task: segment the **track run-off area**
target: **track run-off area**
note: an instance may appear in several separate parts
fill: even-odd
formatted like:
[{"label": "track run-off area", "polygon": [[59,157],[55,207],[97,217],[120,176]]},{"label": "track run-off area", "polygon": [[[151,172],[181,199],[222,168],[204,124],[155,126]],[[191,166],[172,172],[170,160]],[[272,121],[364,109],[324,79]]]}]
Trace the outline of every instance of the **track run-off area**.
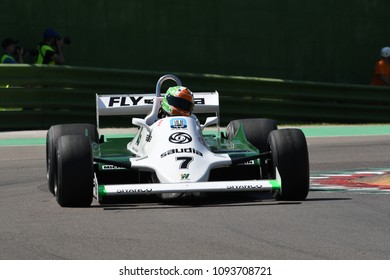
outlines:
[{"label": "track run-off area", "polygon": [[[150,259],[184,259],[272,259],[276,260],[339,259],[390,259],[390,125],[344,126],[309,126],[301,127],[307,138],[310,162],[311,184],[308,198],[301,202],[276,201],[267,193],[224,194],[199,200],[190,199],[174,203],[165,203],[154,197],[139,197],[114,204],[100,205],[95,202],[88,208],[61,208],[48,190],[46,178],[45,143],[46,131],[0,132],[0,216],[1,220],[0,235],[0,259]],[[103,135],[118,136],[126,134],[126,130],[106,130]]]}]

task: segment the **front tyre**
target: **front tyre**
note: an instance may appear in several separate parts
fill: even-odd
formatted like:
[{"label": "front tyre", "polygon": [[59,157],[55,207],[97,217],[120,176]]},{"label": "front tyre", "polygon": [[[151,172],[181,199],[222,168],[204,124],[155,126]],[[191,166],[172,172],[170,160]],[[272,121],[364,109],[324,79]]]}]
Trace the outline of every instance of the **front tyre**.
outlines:
[{"label": "front tyre", "polygon": [[276,193],[276,199],[280,200],[297,201],[306,199],[309,189],[309,159],[306,139],[302,131],[298,129],[282,129],[280,130],[272,131],[268,138],[268,143],[272,153],[273,167],[273,174],[275,177],[275,168],[278,169],[281,179],[282,190]]},{"label": "front tyre", "polygon": [[95,125],[89,124],[63,124],[61,125],[55,125],[50,128],[47,133],[46,140],[46,159],[47,171],[48,187],[50,192],[54,195],[54,179],[55,179],[54,175],[57,169],[56,156],[56,145],[58,140],[61,136],[68,135],[83,135],[89,138],[93,142],[97,143],[99,138],[97,130]]},{"label": "front tyre", "polygon": [[92,147],[90,139],[81,135],[69,135],[65,136],[62,136],[58,139],[56,151],[57,170],[55,178],[54,192],[57,202],[63,207],[87,207],[91,205],[93,197],[93,162]]}]

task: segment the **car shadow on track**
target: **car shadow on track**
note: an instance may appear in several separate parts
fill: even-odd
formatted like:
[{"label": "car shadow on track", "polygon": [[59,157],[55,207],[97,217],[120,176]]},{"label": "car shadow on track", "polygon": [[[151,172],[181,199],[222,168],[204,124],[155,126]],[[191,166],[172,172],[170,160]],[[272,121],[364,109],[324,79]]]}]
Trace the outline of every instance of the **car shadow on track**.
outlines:
[{"label": "car shadow on track", "polygon": [[350,200],[347,198],[309,198],[304,201],[278,201],[273,198],[272,194],[262,193],[244,193],[210,193],[205,196],[200,197],[194,196],[189,196],[168,200],[163,200],[159,197],[155,196],[120,197],[112,198],[99,205],[93,205],[90,207],[101,208],[104,210],[124,210],[151,209],[149,210],[164,209],[191,208],[202,207],[251,207],[285,205],[298,205],[303,203],[306,201],[320,201],[343,200]]},{"label": "car shadow on track", "polygon": [[199,196],[188,195],[172,199],[168,199],[164,200],[157,196],[151,195],[147,196],[127,197],[118,197],[112,198],[108,201],[104,201],[104,203],[99,205],[92,205],[96,207],[101,207],[105,210],[116,210],[155,209],[185,208],[204,207],[222,207],[245,206],[257,206],[266,204],[269,205],[273,205],[279,203],[274,200],[270,194],[268,194],[232,193],[208,193],[207,195]]}]

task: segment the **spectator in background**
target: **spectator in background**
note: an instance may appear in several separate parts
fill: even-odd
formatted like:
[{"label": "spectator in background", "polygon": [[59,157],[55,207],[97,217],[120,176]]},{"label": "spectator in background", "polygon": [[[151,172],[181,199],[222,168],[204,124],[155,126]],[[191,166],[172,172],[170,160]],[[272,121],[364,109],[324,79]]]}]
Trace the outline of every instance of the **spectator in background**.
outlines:
[{"label": "spectator in background", "polygon": [[[23,49],[21,48],[17,48],[16,44],[19,42],[11,38],[5,38],[2,43],[2,47],[4,51],[4,53],[2,54],[0,62],[3,64],[8,64],[23,63]],[[17,56],[17,59],[15,59],[15,56]]]},{"label": "spectator in background", "polygon": [[371,85],[384,86],[390,86],[390,47],[385,47],[383,48],[382,48],[380,53],[381,57],[381,59],[376,63],[375,70],[374,74],[372,78]]},{"label": "spectator in background", "polygon": [[44,31],[43,36],[43,42],[38,45],[39,55],[38,53],[37,64],[51,64],[49,65],[63,64],[64,62],[63,50],[64,42],[59,33],[52,29],[49,28]]}]

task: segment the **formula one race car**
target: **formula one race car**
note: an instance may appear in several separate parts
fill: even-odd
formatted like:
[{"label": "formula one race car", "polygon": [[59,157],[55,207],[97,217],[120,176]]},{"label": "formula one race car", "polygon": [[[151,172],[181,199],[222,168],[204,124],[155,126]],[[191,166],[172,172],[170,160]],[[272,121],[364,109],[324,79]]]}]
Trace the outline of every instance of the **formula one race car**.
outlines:
[{"label": "formula one race car", "polygon": [[[59,204],[64,207],[83,207],[90,206],[94,196],[99,203],[112,196],[127,196],[153,194],[159,195],[163,200],[174,199],[185,194],[200,194],[222,192],[267,191],[273,193],[277,200],[305,200],[309,189],[309,164],[306,138],[300,129],[278,129],[275,121],[268,119],[242,119],[231,121],[224,132],[219,131],[219,99],[218,92],[207,92],[193,93],[194,103],[193,114],[189,116],[167,116],[160,119],[159,112],[163,98],[160,93],[162,83],[167,80],[173,80],[181,87],[181,82],[175,75],[165,75],[158,80],[155,94],[134,94],[96,95],[97,117],[97,126],[90,124],[69,124],[52,126],[47,133],[46,155],[47,161],[47,173],[49,189],[55,196]],[[106,138],[98,135],[99,119],[103,116],[115,116],[118,115],[147,115],[143,118],[132,118],[132,123],[139,128],[134,137],[120,138]],[[205,113],[206,117],[202,125],[199,120]]]}]

